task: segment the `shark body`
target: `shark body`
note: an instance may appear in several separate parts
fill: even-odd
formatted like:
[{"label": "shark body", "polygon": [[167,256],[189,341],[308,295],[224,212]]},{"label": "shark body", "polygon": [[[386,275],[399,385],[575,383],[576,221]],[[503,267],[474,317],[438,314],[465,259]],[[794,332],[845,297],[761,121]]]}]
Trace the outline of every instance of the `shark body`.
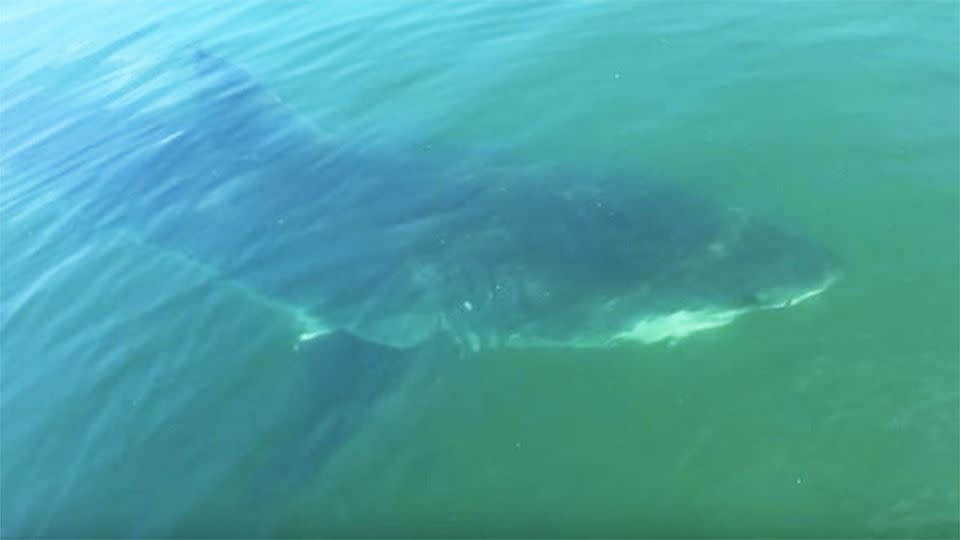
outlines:
[{"label": "shark body", "polygon": [[205,51],[195,51],[192,61],[196,87],[192,102],[175,121],[86,107],[61,115],[18,100],[7,107],[0,164],[46,170],[45,179],[67,184],[73,211],[105,227],[121,226],[139,231],[145,238],[204,263],[223,276],[292,306],[302,324],[298,349],[323,357],[325,385],[339,398],[383,392],[384,361],[416,356],[442,341],[460,353],[503,347],[600,347],[681,339],[693,333],[726,325],[747,312],[789,307],[827,289],[839,268],[833,255],[810,239],[670,184],[587,170],[493,164],[410,155],[332,141],[309,127],[247,72]]}]

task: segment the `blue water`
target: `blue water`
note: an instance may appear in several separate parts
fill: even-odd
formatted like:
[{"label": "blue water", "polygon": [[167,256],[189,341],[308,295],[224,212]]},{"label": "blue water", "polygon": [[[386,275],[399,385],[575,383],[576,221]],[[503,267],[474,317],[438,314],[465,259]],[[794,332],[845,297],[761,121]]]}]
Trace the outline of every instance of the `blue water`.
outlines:
[{"label": "blue water", "polygon": [[[0,535],[7,537],[491,536],[496,537],[957,537],[960,533],[960,10],[955,2],[418,3],[414,2],[13,2],[0,10]],[[253,73],[327,140],[438,159],[584,168],[607,166],[659,178],[788,224],[823,243],[844,261],[844,279],[824,294],[791,310],[756,314],[676,343],[589,350],[556,348],[487,353],[426,365],[352,386],[332,385],[296,346],[304,318],[296,306],[218,273],[210,264],[118,225],[113,210],[140,192],[106,192],[89,183],[133,159],[129,144],[111,144],[113,129],[190,114],[196,81],[189,62],[199,45]],[[93,105],[116,112],[96,130],[104,137],[66,156],[42,144],[48,135],[68,133]],[[223,147],[207,154],[211,167],[242,167],[242,159]],[[159,220],[191,227],[177,207]],[[272,260],[275,268],[297,268],[298,256]],[[331,421],[331,402],[345,409]]]}]

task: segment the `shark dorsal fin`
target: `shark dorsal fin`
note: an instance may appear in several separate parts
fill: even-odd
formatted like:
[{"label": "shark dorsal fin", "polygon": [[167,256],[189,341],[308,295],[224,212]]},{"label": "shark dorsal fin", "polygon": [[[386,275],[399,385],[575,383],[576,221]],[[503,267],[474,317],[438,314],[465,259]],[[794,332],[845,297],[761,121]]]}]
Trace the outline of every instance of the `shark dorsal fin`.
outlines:
[{"label": "shark dorsal fin", "polygon": [[317,129],[295,112],[271,89],[260,82],[246,70],[202,48],[195,48],[192,59],[196,87],[194,95],[196,126],[213,147],[229,151],[237,157],[262,161],[290,155],[317,154],[329,146],[328,138],[321,135]]}]

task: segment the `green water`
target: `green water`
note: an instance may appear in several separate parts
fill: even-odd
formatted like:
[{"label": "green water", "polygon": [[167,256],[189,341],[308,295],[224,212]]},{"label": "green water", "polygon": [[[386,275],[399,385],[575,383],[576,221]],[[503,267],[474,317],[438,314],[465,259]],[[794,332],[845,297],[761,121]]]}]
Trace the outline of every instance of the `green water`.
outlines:
[{"label": "green water", "polygon": [[[140,309],[157,290],[181,298],[206,277],[205,269],[117,238],[92,249],[40,204],[9,196],[0,222],[4,302],[27,307],[3,322],[3,535],[589,537],[960,537],[960,6],[955,2],[542,2],[430,3],[376,1],[341,3],[19,4],[0,15],[0,69],[7,65],[6,90],[43,80],[44,66],[69,64],[71,54],[116,45],[82,89],[133,94],[136,85],[159,94],[164,84],[137,79],[184,44],[200,40],[268,82],[288,103],[334,137],[415,144],[423,152],[458,152],[493,147],[515,161],[609,165],[672,181],[796,228],[831,248],[843,259],[844,277],[824,295],[791,309],[757,313],[676,343],[587,351],[551,349],[478,355],[408,379],[377,403],[361,430],[322,468],[302,466],[290,477],[262,489],[254,470],[297,453],[299,432],[283,428],[286,401],[309,403],[283,361],[295,330],[280,308],[230,285],[218,289],[185,315]],[[249,417],[277,428],[249,434]],[[240,348],[247,361],[217,362]],[[135,40],[116,41],[141,26],[147,30]],[[196,451],[182,456],[175,450],[187,439]]]}]

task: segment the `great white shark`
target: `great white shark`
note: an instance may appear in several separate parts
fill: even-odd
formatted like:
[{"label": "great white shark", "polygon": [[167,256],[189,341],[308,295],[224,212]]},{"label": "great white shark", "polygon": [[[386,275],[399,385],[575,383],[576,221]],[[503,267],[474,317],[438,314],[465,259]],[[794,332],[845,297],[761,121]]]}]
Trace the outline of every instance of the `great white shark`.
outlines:
[{"label": "great white shark", "polygon": [[[725,325],[746,312],[789,307],[826,290],[838,273],[833,255],[807,238],[665,182],[643,181],[602,172],[490,166],[474,169],[430,159],[377,153],[316,138],[271,92],[243,70],[200,49],[194,59],[207,126],[201,133],[215,147],[207,155],[230,153],[239,170],[207,175],[202,189],[190,186],[195,221],[209,228],[210,241],[225,248],[238,238],[243,249],[200,247],[196,251],[229,274],[237,274],[300,305],[319,323],[302,334],[305,340],[340,331],[390,347],[409,348],[441,333],[470,349],[535,346],[604,347],[634,341],[649,343],[681,338],[697,331]],[[279,273],[269,261],[279,262],[289,270]]]},{"label": "great white shark", "polygon": [[332,381],[350,372],[348,388],[376,395],[381,383],[362,383],[374,363],[420,354],[441,341],[459,354],[495,348],[554,347],[596,348],[682,339],[693,333],[726,325],[745,313],[788,308],[826,291],[838,274],[838,262],[829,250],[803,235],[667,182],[641,179],[597,169],[480,162],[459,156],[417,155],[334,140],[313,128],[245,70],[200,48],[192,53],[193,97],[175,113],[153,114],[142,104],[135,110],[81,106],[66,114],[34,106],[29,98],[6,105],[1,164],[33,171],[46,166],[47,177],[64,182],[76,215],[93,216],[97,224],[135,229],[146,239],[215,268],[218,274],[291,306],[301,327],[297,348],[338,361],[324,368]]}]

